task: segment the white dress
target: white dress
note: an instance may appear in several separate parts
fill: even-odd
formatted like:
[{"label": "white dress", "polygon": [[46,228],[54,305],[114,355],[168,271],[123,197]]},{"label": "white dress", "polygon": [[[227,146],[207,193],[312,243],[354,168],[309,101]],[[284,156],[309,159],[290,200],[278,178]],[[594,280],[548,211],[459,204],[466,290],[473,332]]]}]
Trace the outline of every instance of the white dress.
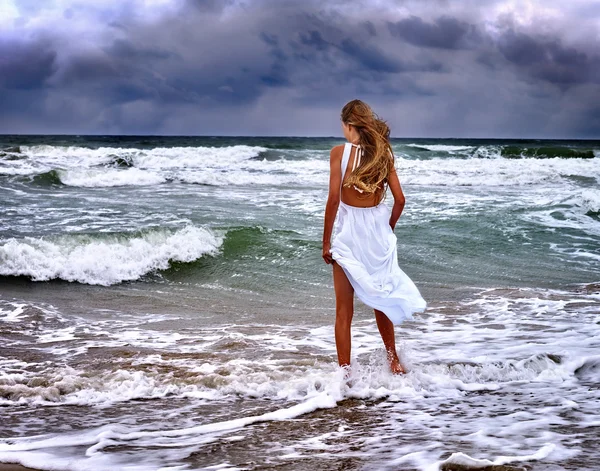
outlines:
[{"label": "white dress", "polygon": [[[381,203],[373,207],[362,208],[348,205],[340,201],[336,225],[331,247],[332,258],[342,267],[359,299],[365,304],[384,313],[395,324],[399,324],[406,319],[412,319],[413,313],[424,311],[426,304],[412,280],[400,269],[397,259],[397,239],[389,224],[390,212],[387,206]],[[346,143],[343,154],[341,168],[343,181],[351,152],[352,144]]]}]

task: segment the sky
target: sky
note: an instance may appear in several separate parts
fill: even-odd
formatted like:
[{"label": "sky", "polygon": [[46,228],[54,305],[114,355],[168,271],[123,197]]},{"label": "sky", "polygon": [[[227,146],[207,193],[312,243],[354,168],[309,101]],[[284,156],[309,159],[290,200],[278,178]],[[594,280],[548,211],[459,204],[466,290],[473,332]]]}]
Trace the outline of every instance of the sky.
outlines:
[{"label": "sky", "polygon": [[390,126],[394,137],[600,138],[600,1],[585,0],[104,0],[0,0],[0,134],[107,134],[329,136],[340,135],[340,110],[346,102],[357,97],[367,102]]}]

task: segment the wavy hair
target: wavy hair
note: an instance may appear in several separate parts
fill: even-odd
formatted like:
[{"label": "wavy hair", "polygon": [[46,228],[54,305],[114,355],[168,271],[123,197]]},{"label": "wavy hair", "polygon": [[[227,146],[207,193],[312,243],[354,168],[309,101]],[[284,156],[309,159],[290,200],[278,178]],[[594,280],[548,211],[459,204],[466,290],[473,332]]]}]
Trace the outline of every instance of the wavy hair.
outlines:
[{"label": "wavy hair", "polygon": [[348,187],[354,186],[362,191],[365,196],[369,196],[385,189],[390,173],[394,169],[393,154],[389,139],[390,129],[386,122],[377,116],[367,104],[360,100],[356,99],[347,103],[342,109],[341,118],[344,123],[355,127],[359,136],[359,144],[363,152],[360,164],[349,176],[343,186]]}]

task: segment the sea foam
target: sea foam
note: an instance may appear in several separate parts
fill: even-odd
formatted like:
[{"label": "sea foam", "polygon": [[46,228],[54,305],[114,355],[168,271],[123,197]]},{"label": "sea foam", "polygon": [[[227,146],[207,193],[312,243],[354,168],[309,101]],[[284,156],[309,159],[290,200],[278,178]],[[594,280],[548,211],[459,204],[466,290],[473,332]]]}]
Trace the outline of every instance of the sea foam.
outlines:
[{"label": "sea foam", "polygon": [[123,169],[125,170],[109,169],[92,169],[62,170],[57,173],[62,183],[69,186],[88,187],[138,186],[139,185],[153,185],[165,182],[165,178],[155,173],[135,168]]},{"label": "sea foam", "polygon": [[[325,151],[298,152],[284,149],[272,150],[260,146],[234,145],[221,147],[200,146],[196,147],[157,147],[152,149],[107,147],[98,148],[47,146],[22,146],[22,159],[1,161],[0,174],[13,175],[32,175],[56,170],[63,184],[77,186],[151,185],[171,181],[218,186],[278,185],[327,186],[329,162]],[[600,179],[600,172],[595,158],[541,158],[527,154],[517,158],[502,158],[503,146],[475,146],[432,144],[408,144],[400,146],[396,145],[397,165],[402,183],[424,185],[461,186],[510,186],[546,183],[552,184],[580,177]]]},{"label": "sea foam", "polygon": [[411,143],[413,144],[407,144],[408,147],[410,147],[432,151],[452,153],[462,151],[470,151],[475,149],[476,147],[472,146],[452,145],[428,144],[417,144]]},{"label": "sea foam", "polygon": [[600,167],[594,159],[566,159],[554,158],[541,160],[532,158],[515,159],[464,159],[438,158],[427,160],[417,160],[398,158],[396,163],[400,180],[404,183],[426,185],[455,186],[516,186],[538,184],[543,182],[552,184],[562,182],[571,177],[589,177],[596,178],[600,183]]},{"label": "sea foam", "polygon": [[579,207],[583,208],[589,213],[600,213],[600,191],[598,190],[587,189],[582,191],[578,198],[576,203]]}]

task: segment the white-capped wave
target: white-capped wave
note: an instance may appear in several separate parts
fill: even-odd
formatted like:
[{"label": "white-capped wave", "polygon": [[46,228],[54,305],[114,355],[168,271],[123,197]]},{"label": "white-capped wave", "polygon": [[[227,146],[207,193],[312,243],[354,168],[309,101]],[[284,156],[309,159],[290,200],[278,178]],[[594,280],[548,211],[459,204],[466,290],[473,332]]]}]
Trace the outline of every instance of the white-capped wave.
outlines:
[{"label": "white-capped wave", "polygon": [[576,204],[583,209],[588,212],[596,213],[600,213],[600,190],[592,189],[587,189],[582,191],[577,200]]},{"label": "white-capped wave", "polygon": [[135,280],[148,273],[157,270],[167,269],[171,261],[191,262],[207,254],[215,254],[222,242],[222,238],[203,228],[188,226],[175,231],[163,230],[153,230],[141,235],[103,235],[102,238],[82,235],[64,235],[51,238],[38,238],[28,237],[21,239],[11,238],[0,243],[0,275],[11,276],[27,276],[36,281],[59,279],[89,284],[110,285],[129,280]]},{"label": "white-capped wave", "polygon": [[[267,186],[288,185],[323,185],[327,183],[329,165],[319,152],[311,151],[294,152],[282,151],[280,158],[267,160],[258,158],[267,149],[259,146],[236,145],[223,147],[176,147],[147,149],[106,147],[95,149],[80,147],[40,146],[23,147],[24,159],[0,162],[0,174],[13,175],[33,175],[56,170],[61,181],[66,185],[85,187],[104,187],[128,185],[150,185],[162,183],[168,180],[218,186],[232,185],[236,186],[259,185]],[[130,168],[124,169],[114,167],[124,163]]]},{"label": "white-capped wave", "polygon": [[228,168],[252,158],[258,157],[260,153],[267,150],[266,148],[254,146],[240,145],[235,146],[219,147],[188,147],[156,148],[149,150],[137,151],[132,159],[133,165],[140,168],[153,169],[190,168],[214,168],[219,169]]},{"label": "white-capped wave", "polygon": [[17,161],[12,161],[7,163],[3,162],[0,162],[0,175],[33,175],[44,172],[50,170],[48,167],[42,167],[35,165],[30,164],[29,162]]},{"label": "white-capped wave", "polygon": [[569,177],[577,176],[596,177],[600,182],[600,166],[592,159],[563,159],[559,158],[545,159],[448,159],[414,160],[398,158],[397,163],[398,172],[402,182],[413,184],[450,186],[504,186],[527,185],[543,182],[559,182]]},{"label": "white-capped wave", "polygon": [[59,170],[58,175],[62,183],[69,186],[88,187],[138,186],[143,185],[154,185],[167,181],[164,177],[156,173],[135,168],[119,169],[104,168],[102,169],[95,168],[91,169]]},{"label": "white-capped wave", "polygon": [[108,147],[102,147],[93,149],[77,146],[61,146],[40,145],[36,146],[21,146],[21,154],[28,157],[32,161],[43,162],[48,165],[86,166],[86,167],[110,162],[119,149]]},{"label": "white-capped wave", "polygon": [[254,185],[265,186],[325,186],[328,180],[329,163],[322,159],[292,160],[282,159],[271,161],[256,159],[248,160],[230,167],[221,169],[207,168],[178,169],[170,173],[171,177],[186,183],[192,183],[219,186],[250,186]]},{"label": "white-capped wave", "polygon": [[502,147],[497,145],[493,146],[481,146],[476,149],[472,154],[473,157],[478,158],[489,159],[502,158]]},{"label": "white-capped wave", "polygon": [[[258,146],[236,145],[223,147],[169,147],[148,149],[107,147],[92,149],[82,147],[38,146],[23,146],[22,151],[24,158],[0,162],[0,174],[13,175],[29,175],[57,170],[62,181],[67,185],[86,186],[147,185],[156,184],[169,180],[220,186],[231,185],[236,186],[259,185],[267,186],[286,185],[326,185],[328,178],[328,160],[325,152],[311,151],[294,152],[283,150],[277,151],[268,159],[260,159],[261,153],[269,149]],[[544,182],[557,182],[569,177],[594,177],[600,181],[600,169],[595,159],[561,158],[540,159],[534,158],[509,159],[501,158],[501,146],[469,146],[434,144],[409,144],[397,146],[397,163],[403,183],[451,186],[497,186],[528,185]],[[410,147],[431,149],[434,159],[402,158],[403,151]],[[113,167],[124,163],[133,168],[117,170]],[[443,157],[436,157],[435,151],[443,153]]]},{"label": "white-capped wave", "polygon": [[452,153],[464,151],[469,151],[475,149],[475,146],[453,145],[429,144],[420,144],[412,143],[407,145],[408,147],[421,148],[433,151]]},{"label": "white-capped wave", "polygon": [[94,166],[110,164],[117,155],[119,149],[105,147],[94,149],[76,146],[62,146],[41,145],[37,146],[21,146],[20,158],[13,160],[0,162],[0,174],[13,175],[34,175],[58,169],[90,168]]},{"label": "white-capped wave", "polygon": [[42,145],[38,146],[21,146],[22,159],[1,162],[0,173],[10,175],[23,175],[43,173],[55,169],[71,170],[125,163],[141,169],[206,168],[226,168],[252,158],[258,157],[266,148],[255,146],[239,145],[220,147],[169,147],[148,149],[111,147],[89,148],[77,146],[58,146]]},{"label": "white-capped wave", "polygon": [[199,171],[195,172],[179,173],[178,180],[185,183],[216,186],[227,186],[234,185],[245,186],[252,185],[271,186],[284,185],[298,183],[298,179],[288,175],[260,174],[241,171],[213,172],[206,171]]}]

